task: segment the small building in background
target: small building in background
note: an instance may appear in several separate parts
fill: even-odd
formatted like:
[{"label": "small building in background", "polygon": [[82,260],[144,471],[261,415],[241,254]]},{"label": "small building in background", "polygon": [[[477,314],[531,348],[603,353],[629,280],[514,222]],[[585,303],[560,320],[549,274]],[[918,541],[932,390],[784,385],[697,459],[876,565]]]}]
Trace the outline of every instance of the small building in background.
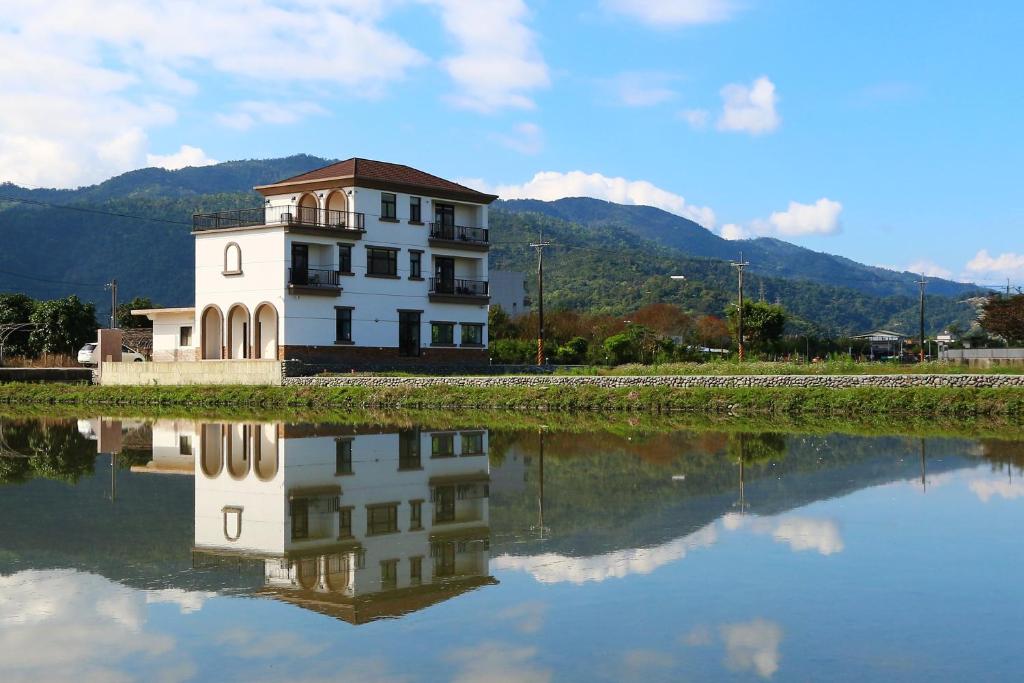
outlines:
[{"label": "small building in background", "polygon": [[855,335],[852,339],[866,340],[869,345],[869,355],[872,360],[894,357],[901,357],[903,346],[908,340],[907,336],[893,331],[881,329],[859,335]]},{"label": "small building in background", "polygon": [[491,270],[489,275],[490,279],[490,306],[500,306],[510,317],[516,317],[528,313],[532,302],[526,294],[526,273],[519,271],[505,271]]}]

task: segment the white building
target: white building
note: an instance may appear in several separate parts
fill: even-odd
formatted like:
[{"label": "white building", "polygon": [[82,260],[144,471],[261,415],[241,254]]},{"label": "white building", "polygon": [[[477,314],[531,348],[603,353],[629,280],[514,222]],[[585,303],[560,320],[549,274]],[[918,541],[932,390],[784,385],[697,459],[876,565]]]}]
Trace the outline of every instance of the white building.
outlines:
[{"label": "white building", "polygon": [[512,317],[516,317],[529,312],[531,303],[526,293],[526,274],[519,271],[502,271],[492,270],[489,277],[490,301],[490,306],[500,306],[505,313]]},{"label": "white building", "polygon": [[488,206],[496,197],[403,165],[353,158],[255,189],[265,198],[263,207],[195,215],[195,308],[138,311],[154,320],[154,360],[297,359],[314,365],[344,369],[370,365],[487,364]]}]

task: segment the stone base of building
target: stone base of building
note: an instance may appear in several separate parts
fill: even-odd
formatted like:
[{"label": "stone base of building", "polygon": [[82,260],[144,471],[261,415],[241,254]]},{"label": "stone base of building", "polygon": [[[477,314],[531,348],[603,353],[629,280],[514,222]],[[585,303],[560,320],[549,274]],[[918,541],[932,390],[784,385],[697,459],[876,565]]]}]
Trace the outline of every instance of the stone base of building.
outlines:
[{"label": "stone base of building", "polygon": [[435,371],[447,369],[463,371],[474,368],[486,368],[489,364],[489,357],[487,348],[445,347],[429,347],[422,349],[420,356],[406,356],[401,354],[399,348],[350,346],[281,346],[279,350],[279,358],[287,363],[286,373],[290,375],[324,372],[347,372],[351,370],[426,370]]}]

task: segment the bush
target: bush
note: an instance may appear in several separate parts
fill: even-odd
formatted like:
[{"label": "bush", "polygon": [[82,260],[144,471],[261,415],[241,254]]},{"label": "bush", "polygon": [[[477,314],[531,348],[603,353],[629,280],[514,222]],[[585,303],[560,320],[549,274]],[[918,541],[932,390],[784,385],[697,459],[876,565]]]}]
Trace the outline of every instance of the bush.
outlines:
[{"label": "bush", "polygon": [[536,362],[536,342],[517,339],[498,339],[490,343],[489,350],[492,363],[497,364],[531,364]]}]

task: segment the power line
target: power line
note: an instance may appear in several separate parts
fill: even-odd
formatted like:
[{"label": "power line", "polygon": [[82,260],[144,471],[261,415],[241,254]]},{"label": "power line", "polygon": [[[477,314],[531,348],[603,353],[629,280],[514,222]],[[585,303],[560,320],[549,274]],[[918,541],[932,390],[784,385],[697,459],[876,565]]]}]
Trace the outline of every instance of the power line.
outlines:
[{"label": "power line", "polygon": [[34,200],[4,196],[0,196],[0,201],[7,201],[39,206],[52,209],[66,210],[94,214],[137,220],[155,222],[167,224],[191,226],[190,222],[144,216],[108,211],[86,207],[55,204]]},{"label": "power line", "polygon": [[64,281],[42,278],[4,270],[0,270],[0,274],[41,282],[60,285],[101,289],[106,287],[106,284],[90,283],[83,283]]}]

